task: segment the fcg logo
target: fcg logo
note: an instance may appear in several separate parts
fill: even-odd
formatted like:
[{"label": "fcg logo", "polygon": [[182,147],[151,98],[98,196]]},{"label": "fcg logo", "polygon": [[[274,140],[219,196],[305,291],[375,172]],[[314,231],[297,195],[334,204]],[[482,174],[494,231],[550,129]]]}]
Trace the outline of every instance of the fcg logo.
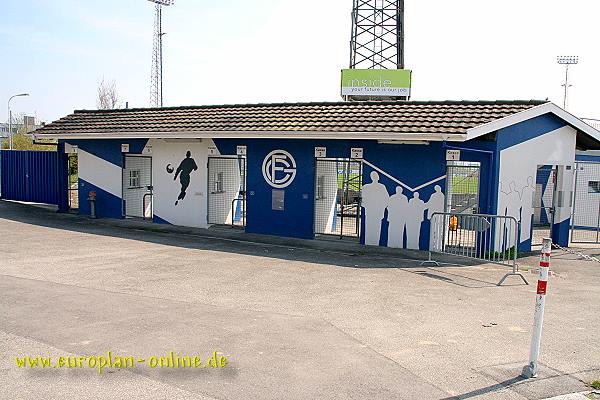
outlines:
[{"label": "fcg logo", "polygon": [[296,162],[289,152],[282,150],[274,150],[267,155],[264,160],[262,166],[262,171],[264,179],[274,188],[284,188],[291,184],[296,175]]}]

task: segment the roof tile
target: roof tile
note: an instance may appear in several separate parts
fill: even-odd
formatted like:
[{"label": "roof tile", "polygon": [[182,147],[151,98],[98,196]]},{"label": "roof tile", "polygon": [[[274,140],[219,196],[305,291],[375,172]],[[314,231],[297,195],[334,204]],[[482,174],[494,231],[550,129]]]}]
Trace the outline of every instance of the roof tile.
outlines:
[{"label": "roof tile", "polygon": [[324,132],[382,132],[464,134],[468,129],[541,105],[546,101],[497,101],[367,102],[252,104],[240,105],[197,106],[103,110],[77,110],[73,113],[36,130],[35,134],[41,136],[46,134],[77,135],[121,134],[155,132],[224,132],[231,131],[272,132],[276,131],[297,132],[317,131]]}]

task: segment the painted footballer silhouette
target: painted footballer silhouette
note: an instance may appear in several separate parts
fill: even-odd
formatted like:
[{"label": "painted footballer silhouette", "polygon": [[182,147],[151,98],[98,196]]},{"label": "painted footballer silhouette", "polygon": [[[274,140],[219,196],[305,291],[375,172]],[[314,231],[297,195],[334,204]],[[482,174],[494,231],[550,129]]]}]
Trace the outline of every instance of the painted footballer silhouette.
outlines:
[{"label": "painted footballer silhouette", "polygon": [[[186,191],[190,183],[190,176],[192,172],[197,170],[198,167],[195,161],[191,156],[191,152],[188,150],[186,153],[186,157],[182,160],[175,172],[174,181],[179,176],[181,186],[181,190],[175,203],[175,205],[178,205],[179,201],[184,199],[186,195]],[[167,167],[167,171],[170,173],[174,170],[170,164]]]}]

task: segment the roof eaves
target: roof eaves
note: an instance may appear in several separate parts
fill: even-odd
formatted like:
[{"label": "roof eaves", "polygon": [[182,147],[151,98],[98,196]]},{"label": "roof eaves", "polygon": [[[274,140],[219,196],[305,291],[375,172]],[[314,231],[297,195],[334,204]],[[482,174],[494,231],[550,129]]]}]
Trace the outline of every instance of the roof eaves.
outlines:
[{"label": "roof eaves", "polygon": [[551,113],[555,115],[563,120],[574,128],[590,137],[600,144],[600,131],[551,102],[547,102],[532,108],[477,126],[467,130],[467,141],[484,135],[490,133],[544,114]]},{"label": "roof eaves", "polygon": [[39,135],[44,138],[65,139],[132,139],[141,138],[174,139],[204,138],[209,139],[254,139],[258,138],[269,139],[285,138],[290,139],[348,139],[381,140],[426,141],[465,141],[467,136],[465,133],[434,133],[412,132],[385,132],[371,131],[356,132],[338,131],[231,131],[190,131],[168,132],[139,131],[141,132],[111,133],[87,133],[83,132],[70,134],[58,133],[52,133]]}]

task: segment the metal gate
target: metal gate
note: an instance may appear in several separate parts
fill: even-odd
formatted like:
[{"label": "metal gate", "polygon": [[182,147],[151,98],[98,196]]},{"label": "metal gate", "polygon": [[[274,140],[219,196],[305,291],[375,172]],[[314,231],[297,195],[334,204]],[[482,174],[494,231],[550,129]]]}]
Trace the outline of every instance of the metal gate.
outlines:
[{"label": "metal gate", "polygon": [[211,224],[223,225],[230,224],[234,226],[246,226],[246,158],[235,156],[208,157],[208,223]]},{"label": "metal gate", "polygon": [[542,165],[537,167],[535,192],[533,202],[533,222],[532,245],[541,245],[543,238],[551,236],[551,228],[554,218],[554,202],[556,182],[556,176],[557,170],[555,166],[549,165]]},{"label": "metal gate", "polygon": [[451,213],[456,214],[475,214],[479,212],[480,174],[480,162],[452,161],[448,161],[447,168],[447,185],[446,210]]},{"label": "metal gate", "polygon": [[360,237],[362,186],[362,180],[363,168],[362,161],[351,159],[324,159],[316,159],[315,192],[315,215],[314,219],[315,235],[331,235],[356,238]]},{"label": "metal gate", "polygon": [[67,157],[67,165],[68,177],[67,181],[68,203],[68,207],[70,211],[74,211],[78,210],[79,206],[78,191],[78,158],[76,153],[70,153]]},{"label": "metal gate", "polygon": [[0,157],[0,182],[2,199],[51,204],[57,205],[60,197],[58,153],[54,151],[32,151],[10,150],[0,150]]},{"label": "metal gate", "polygon": [[152,158],[147,156],[131,155],[125,155],[124,158],[122,186],[123,198],[123,212],[125,217],[152,218]]},{"label": "metal gate", "polygon": [[575,162],[575,178],[571,226],[571,242],[583,242],[600,243],[600,163],[588,162]]}]

